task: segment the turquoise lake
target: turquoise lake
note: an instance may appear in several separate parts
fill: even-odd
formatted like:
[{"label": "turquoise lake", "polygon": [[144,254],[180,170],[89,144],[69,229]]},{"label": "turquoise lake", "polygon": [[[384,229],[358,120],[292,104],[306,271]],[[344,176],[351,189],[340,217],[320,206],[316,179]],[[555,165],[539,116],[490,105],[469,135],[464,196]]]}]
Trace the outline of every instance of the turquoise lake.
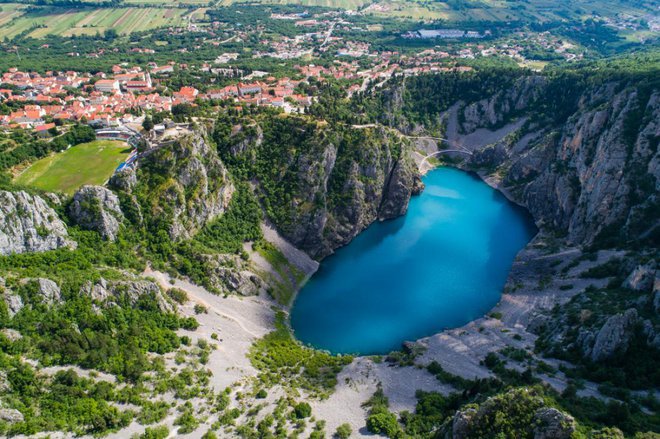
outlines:
[{"label": "turquoise lake", "polygon": [[335,353],[384,354],[400,348],[402,343],[434,334],[444,329],[461,326],[484,315],[498,302],[515,256],[537,232],[528,213],[491,188],[477,177],[459,170],[442,167],[429,172],[423,180],[426,186],[422,194],[411,199],[407,214],[397,219],[373,224],[350,243],[322,262],[319,269],[298,294],[291,311],[291,324],[297,338],[306,344]]}]

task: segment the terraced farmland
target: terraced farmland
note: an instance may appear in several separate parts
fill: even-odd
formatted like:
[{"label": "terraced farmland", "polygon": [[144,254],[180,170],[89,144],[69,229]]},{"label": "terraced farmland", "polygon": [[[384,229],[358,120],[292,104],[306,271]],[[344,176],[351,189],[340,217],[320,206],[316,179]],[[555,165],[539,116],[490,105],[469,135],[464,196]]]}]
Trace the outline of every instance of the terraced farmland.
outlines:
[{"label": "terraced farmland", "polygon": [[191,11],[183,8],[74,8],[41,7],[27,10],[24,5],[10,4],[3,4],[0,14],[0,34],[10,38],[27,31],[29,36],[39,38],[51,34],[67,36],[75,35],[103,33],[107,29],[115,29],[118,33],[123,34],[166,26],[176,26],[186,24]]}]

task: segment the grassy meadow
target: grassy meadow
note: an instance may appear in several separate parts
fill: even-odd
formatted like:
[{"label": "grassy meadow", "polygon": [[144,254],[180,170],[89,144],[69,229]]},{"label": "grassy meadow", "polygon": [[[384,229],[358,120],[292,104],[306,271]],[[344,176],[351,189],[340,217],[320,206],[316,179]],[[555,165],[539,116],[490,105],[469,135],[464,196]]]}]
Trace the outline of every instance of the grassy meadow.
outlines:
[{"label": "grassy meadow", "polygon": [[128,156],[130,149],[126,143],[117,141],[98,140],[92,142],[76,145],[63,152],[46,157],[36,162],[20,174],[14,180],[16,184],[38,188],[43,190],[71,194],[85,184],[101,185],[109,178],[120,163]]}]

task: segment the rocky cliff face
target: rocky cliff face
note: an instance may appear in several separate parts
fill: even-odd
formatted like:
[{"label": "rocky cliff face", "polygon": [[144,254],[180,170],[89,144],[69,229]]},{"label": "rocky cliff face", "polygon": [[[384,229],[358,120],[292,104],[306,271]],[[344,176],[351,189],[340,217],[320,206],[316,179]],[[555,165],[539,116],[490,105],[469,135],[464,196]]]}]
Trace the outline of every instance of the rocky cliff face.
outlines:
[{"label": "rocky cliff face", "polygon": [[[339,160],[334,145],[329,144],[321,159],[322,166],[318,169],[314,164],[316,158],[311,154],[298,163],[299,167],[295,171],[308,187],[301,185],[291,210],[291,221],[287,224],[277,224],[293,244],[308,252],[314,257],[325,257],[335,249],[348,243],[359,233],[375,221],[394,218],[407,212],[408,203],[417,179],[417,170],[410,156],[405,152],[399,157],[393,157],[389,142],[395,141],[384,136],[382,146],[362,144],[369,152],[346,163]],[[346,171],[346,178],[339,182],[341,178],[336,175]],[[344,167],[343,171],[337,167]]]},{"label": "rocky cliff face", "polygon": [[203,128],[198,128],[172,142],[158,146],[141,158],[137,178],[134,172],[126,172],[116,176],[111,183],[114,188],[131,196],[139,202],[139,208],[145,212],[137,212],[136,218],[144,217],[162,225],[173,240],[189,239],[206,224],[223,213],[229,204],[234,188],[228,177],[225,167],[219,158],[216,149],[209,141]]},{"label": "rocky cliff face", "polygon": [[250,172],[250,176],[256,184],[269,217],[287,239],[316,258],[327,256],[335,249],[347,243],[374,221],[393,218],[406,212],[410,196],[420,182],[407,144],[399,137],[382,129],[367,128],[342,129],[321,125],[303,118],[287,118],[264,122],[259,120],[243,120],[236,124],[231,132],[216,136],[223,159]]},{"label": "rocky cliff face", "polygon": [[66,226],[56,213],[41,197],[21,191],[14,193],[0,190],[0,255],[7,255],[15,253],[40,252],[65,247],[75,248],[76,243],[69,239]]},{"label": "rocky cliff face", "polygon": [[76,224],[85,229],[97,231],[103,238],[112,241],[116,240],[119,230],[120,223],[123,219],[123,214],[121,210],[119,200],[116,194],[106,188],[98,186],[84,186],[76,192],[69,207],[69,216]]},{"label": "rocky cliff face", "polygon": [[[657,145],[660,133],[660,94],[654,93],[647,102],[642,102],[634,89],[616,92],[613,86],[605,86],[584,96],[577,111],[559,131],[544,133],[515,157],[509,156],[511,163],[504,184],[515,188],[518,195],[539,222],[566,232],[568,243],[586,245],[618,235],[625,241],[641,239],[652,234],[658,225],[656,216],[658,205],[657,192],[660,182]],[[626,131],[630,129],[638,105],[642,106],[644,116],[638,129],[631,137]]]},{"label": "rocky cliff face", "polygon": [[[453,105],[446,103],[447,112],[423,113],[432,126],[443,125],[451,147],[460,147],[472,152],[472,156],[462,165],[494,178],[518,202],[528,208],[541,228],[563,235],[568,244],[588,246],[596,242],[606,247],[633,241],[643,242],[658,234],[659,226],[660,153],[657,148],[660,138],[660,91],[648,77],[613,79],[605,83],[589,80],[588,75],[557,76],[524,75],[513,80],[502,80],[502,85],[494,83],[482,87],[486,95],[470,101],[453,101]],[[404,121],[399,128],[410,130],[412,123]],[[405,87],[415,87],[415,80],[410,80]],[[452,99],[439,92],[439,99]],[[423,82],[416,86],[429,86]]]},{"label": "rocky cliff face", "polygon": [[[583,337],[583,348],[585,356],[587,356],[593,361],[599,361],[610,358],[617,353],[625,352],[634,334],[634,330],[639,318],[636,310],[633,308],[626,311],[622,314],[617,314],[608,318],[604,325],[598,331],[594,338],[590,333],[587,337]],[[589,343],[593,339],[593,346]]]},{"label": "rocky cliff face", "polygon": [[480,128],[487,127],[496,127],[505,123],[512,114],[521,113],[528,108],[530,104],[538,99],[547,83],[545,78],[537,76],[528,76],[516,80],[512,86],[498,92],[493,95],[475,102],[467,103],[462,107],[459,117],[461,132],[467,134],[471,133]]},{"label": "rocky cliff face", "polygon": [[[630,241],[642,239],[656,233],[658,226],[657,210],[659,205],[657,194],[660,183],[659,153],[657,147],[660,136],[660,92],[656,91],[646,97],[634,87],[621,88],[620,84],[612,83],[584,90],[578,101],[577,106],[562,125],[544,125],[532,119],[514,134],[476,150],[469,164],[482,169],[497,169],[499,174],[504,176],[502,183],[520,203],[527,207],[541,226],[564,233],[569,244],[589,245],[597,241]],[[533,117],[539,94],[544,92],[544,81],[526,81],[519,82],[517,92],[507,97],[497,96],[489,100],[463,107],[462,128],[467,133],[502,122],[510,114],[529,114]],[[501,110],[510,112],[500,113],[492,108],[499,104]]]},{"label": "rocky cliff face", "polygon": [[[485,174],[499,176],[501,184],[513,198],[528,208],[544,233],[558,237],[560,244],[585,248],[619,248],[652,249],[657,247],[659,227],[660,151],[660,90],[633,82],[613,82],[585,87],[576,91],[576,101],[559,123],[542,123],[548,119],[539,118],[538,107],[547,100],[527,87],[519,87],[522,99],[511,100],[512,118],[529,117],[528,121],[518,130],[488,145],[476,149],[468,165]],[[656,270],[653,249],[641,265],[632,255],[623,259],[611,273],[602,273],[597,276],[611,277],[607,288],[583,291],[548,320],[546,331],[542,333],[540,345],[558,357],[586,363],[624,365],[637,361],[652,365],[660,348],[660,328],[655,300]],[[491,126],[494,121],[485,110],[482,114],[467,108],[462,127],[467,131]],[[540,93],[546,93],[545,82],[539,82]]]},{"label": "rocky cliff face", "polygon": [[5,303],[7,310],[8,315],[10,318],[19,312],[24,306],[22,298],[5,285],[5,279],[0,277],[0,293],[2,294],[2,298]]}]

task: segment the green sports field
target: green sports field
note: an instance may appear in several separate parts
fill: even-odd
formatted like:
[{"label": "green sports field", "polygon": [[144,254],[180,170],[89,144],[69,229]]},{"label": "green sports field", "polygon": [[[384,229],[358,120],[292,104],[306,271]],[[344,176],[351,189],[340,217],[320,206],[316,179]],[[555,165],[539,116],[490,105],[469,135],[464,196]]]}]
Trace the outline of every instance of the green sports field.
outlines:
[{"label": "green sports field", "polygon": [[128,156],[130,149],[126,143],[117,141],[99,140],[74,146],[63,152],[41,159],[30,166],[15,179],[16,184],[35,187],[43,190],[71,194],[84,184],[102,184],[109,178],[120,163]]}]

